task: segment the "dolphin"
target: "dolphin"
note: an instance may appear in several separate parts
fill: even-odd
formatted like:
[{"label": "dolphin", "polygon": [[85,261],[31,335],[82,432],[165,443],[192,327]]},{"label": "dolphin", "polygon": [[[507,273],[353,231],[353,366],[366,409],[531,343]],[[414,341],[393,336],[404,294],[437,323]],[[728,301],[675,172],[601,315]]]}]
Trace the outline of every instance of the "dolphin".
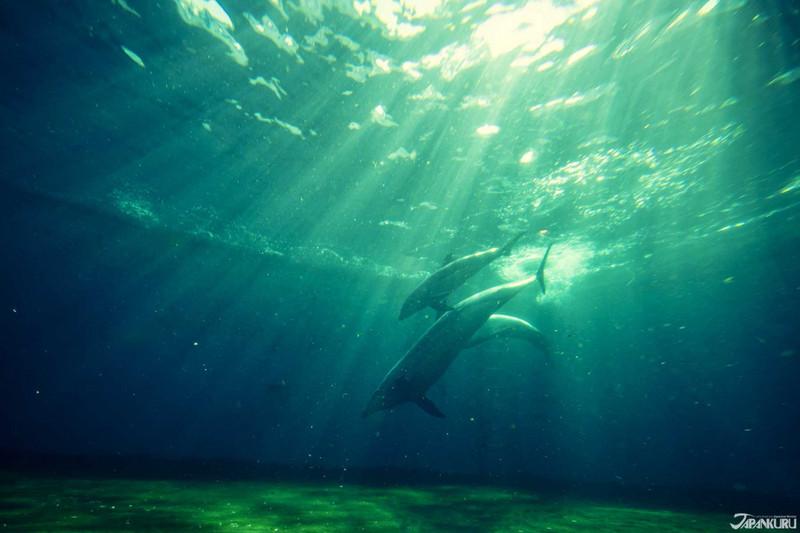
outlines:
[{"label": "dolphin", "polygon": [[484,325],[477,331],[464,348],[465,349],[471,348],[490,340],[505,338],[516,338],[527,341],[547,355],[550,355],[550,346],[548,341],[542,332],[537,328],[525,320],[514,316],[499,314],[493,314],[488,319]]},{"label": "dolphin", "polygon": [[452,292],[483,268],[498,258],[508,254],[516,243],[526,232],[521,232],[500,248],[495,247],[468,255],[454,260],[449,255],[445,260],[445,264],[425,279],[408,297],[403,304],[398,318],[402,320],[429,306],[436,310],[439,316],[449,309],[445,301]]},{"label": "dolphin", "polygon": [[536,274],[527,278],[486,289],[463,300],[439,318],[392,368],[372,396],[361,417],[366,417],[378,411],[389,409],[407,402],[415,403],[430,415],[441,418],[445,416],[426,395],[427,391],[443,374],[479,328],[484,325],[494,312],[525,288],[538,282],[544,293],[544,269],[552,244],[547,247]]}]

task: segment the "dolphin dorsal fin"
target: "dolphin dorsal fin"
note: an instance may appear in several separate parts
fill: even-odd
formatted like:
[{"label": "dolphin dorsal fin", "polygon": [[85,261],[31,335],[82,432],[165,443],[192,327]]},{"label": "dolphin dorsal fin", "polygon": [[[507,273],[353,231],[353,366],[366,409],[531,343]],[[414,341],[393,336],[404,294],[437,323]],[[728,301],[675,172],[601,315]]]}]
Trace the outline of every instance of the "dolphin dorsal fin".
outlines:
[{"label": "dolphin dorsal fin", "polygon": [[415,403],[422,409],[427,413],[432,416],[439,418],[445,418],[445,415],[439,409],[430,399],[425,396],[421,396],[421,397],[417,399]]},{"label": "dolphin dorsal fin", "polygon": [[499,253],[501,255],[508,255],[511,251],[516,243],[524,236],[528,233],[524,231],[518,233],[509,240],[504,246],[500,248]]},{"label": "dolphin dorsal fin", "polygon": [[452,262],[455,258],[454,254],[452,253],[448,253],[444,258],[442,262],[442,267],[447,265]]},{"label": "dolphin dorsal fin", "polygon": [[543,294],[546,293],[546,289],[544,273],[546,263],[551,249],[554,244],[549,244],[543,257],[537,270],[536,275],[537,280],[541,288]]}]

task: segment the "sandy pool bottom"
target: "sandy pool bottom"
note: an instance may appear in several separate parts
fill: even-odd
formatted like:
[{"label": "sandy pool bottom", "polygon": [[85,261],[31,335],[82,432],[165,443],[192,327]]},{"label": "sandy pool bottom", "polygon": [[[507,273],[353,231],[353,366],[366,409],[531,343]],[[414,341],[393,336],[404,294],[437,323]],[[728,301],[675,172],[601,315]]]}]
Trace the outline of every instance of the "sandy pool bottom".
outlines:
[{"label": "sandy pool bottom", "polygon": [[0,477],[0,531],[170,531],[199,530],[217,532],[240,531],[292,531],[315,532],[396,531],[421,532],[452,531],[497,532],[560,531],[627,532],[729,531],[731,517],[727,515],[630,506],[538,496],[535,492],[473,486],[389,487],[262,481],[169,481],[33,477],[5,474]]}]

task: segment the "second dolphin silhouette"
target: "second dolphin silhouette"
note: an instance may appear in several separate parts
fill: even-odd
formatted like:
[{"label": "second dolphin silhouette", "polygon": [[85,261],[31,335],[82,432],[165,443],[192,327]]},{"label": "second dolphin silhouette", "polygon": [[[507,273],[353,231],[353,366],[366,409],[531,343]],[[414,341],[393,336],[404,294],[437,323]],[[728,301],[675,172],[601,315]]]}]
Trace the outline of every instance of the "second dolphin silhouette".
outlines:
[{"label": "second dolphin silhouette", "polygon": [[516,235],[502,247],[495,247],[468,255],[448,262],[429,276],[408,296],[401,309],[399,319],[403,320],[428,306],[432,307],[440,315],[449,309],[445,301],[452,292],[483,268],[498,258],[508,254],[516,243],[526,232],[522,232]]},{"label": "second dolphin silhouette", "polygon": [[445,417],[442,413],[426,395],[427,391],[443,374],[461,350],[465,347],[477,330],[483,326],[494,312],[525,288],[537,282],[545,292],[544,269],[552,244],[545,252],[536,274],[524,279],[490,288],[467,298],[445,313],[434,323],[388,373],[373,395],[362,416],[366,417],[373,413],[408,402],[415,403],[432,416]]}]

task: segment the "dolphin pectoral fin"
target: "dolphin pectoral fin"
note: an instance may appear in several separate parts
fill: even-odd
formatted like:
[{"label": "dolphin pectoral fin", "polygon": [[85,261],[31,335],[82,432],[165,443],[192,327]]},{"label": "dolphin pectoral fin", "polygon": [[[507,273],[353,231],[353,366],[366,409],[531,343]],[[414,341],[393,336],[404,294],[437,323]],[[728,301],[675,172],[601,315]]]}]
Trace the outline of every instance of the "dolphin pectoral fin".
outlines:
[{"label": "dolphin pectoral fin", "polygon": [[545,265],[549,255],[551,249],[553,244],[549,244],[543,257],[537,270],[536,274],[536,278],[541,288],[543,294],[547,293],[546,292],[546,288],[544,274]]},{"label": "dolphin pectoral fin", "polygon": [[416,404],[427,413],[432,416],[439,418],[445,418],[445,416],[431,400],[424,395],[416,400]]}]

